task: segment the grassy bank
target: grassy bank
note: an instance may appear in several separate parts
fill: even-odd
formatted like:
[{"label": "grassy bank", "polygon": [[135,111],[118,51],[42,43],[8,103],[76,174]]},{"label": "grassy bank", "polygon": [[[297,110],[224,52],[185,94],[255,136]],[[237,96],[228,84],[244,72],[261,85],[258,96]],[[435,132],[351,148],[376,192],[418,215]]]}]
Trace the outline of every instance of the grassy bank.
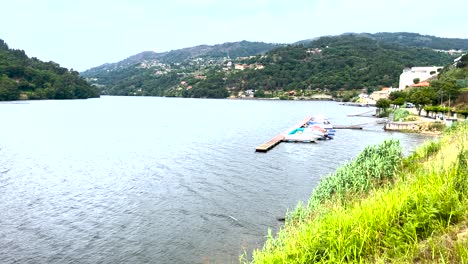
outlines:
[{"label": "grassy bank", "polygon": [[323,179],[314,191],[307,205],[299,204],[295,210],[288,215],[284,228],[273,238],[270,233],[263,249],[253,252],[253,263],[306,263],[319,262],[338,263],[342,262],[399,263],[431,263],[435,262],[456,263],[468,263],[468,143],[468,122],[446,131],[441,139],[429,142],[420,147],[410,157],[402,158],[400,145],[395,141],[387,141],[378,146],[368,147],[353,161],[340,168],[334,173]]}]

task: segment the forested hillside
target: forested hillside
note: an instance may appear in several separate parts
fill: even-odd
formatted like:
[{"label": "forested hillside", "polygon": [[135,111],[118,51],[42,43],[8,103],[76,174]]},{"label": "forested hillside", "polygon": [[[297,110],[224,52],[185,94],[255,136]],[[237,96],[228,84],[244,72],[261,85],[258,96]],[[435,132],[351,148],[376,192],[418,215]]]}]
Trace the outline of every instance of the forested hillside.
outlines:
[{"label": "forested hillside", "polygon": [[399,75],[405,67],[429,65],[435,65],[442,66],[453,61],[453,57],[445,53],[438,52],[425,48],[408,47],[403,45],[383,43],[370,38],[357,35],[344,35],[335,37],[323,37],[304,45],[292,45],[269,52],[267,57],[259,58],[256,62],[265,66],[264,70],[246,70],[230,76],[231,84],[240,89],[263,89],[267,90],[282,89],[288,90],[297,89],[308,89],[325,88],[331,90],[365,88],[376,88],[380,86],[398,86]]},{"label": "forested hillside", "polygon": [[222,98],[230,95],[235,96],[244,91],[253,90],[258,97],[269,96],[275,91],[334,91],[367,88],[371,90],[387,86],[397,86],[400,74],[405,67],[418,66],[443,66],[451,63],[458,54],[451,53],[444,51],[451,49],[468,49],[468,40],[440,38],[412,33],[383,33],[371,34],[363,33],[324,37],[299,42],[291,45],[276,45],[261,43],[240,42],[211,46],[203,46],[156,54],[149,52],[141,53],[115,64],[107,64],[82,73],[90,82],[100,86],[104,94],[125,95],[181,96],[186,97],[211,97]]},{"label": "forested hillside", "polygon": [[59,64],[52,62],[43,62],[35,58],[29,58],[23,50],[10,49],[6,43],[0,39],[0,101],[24,99],[82,99],[94,97],[99,97],[99,90],[89,84],[80,76],[78,72],[61,67]]}]

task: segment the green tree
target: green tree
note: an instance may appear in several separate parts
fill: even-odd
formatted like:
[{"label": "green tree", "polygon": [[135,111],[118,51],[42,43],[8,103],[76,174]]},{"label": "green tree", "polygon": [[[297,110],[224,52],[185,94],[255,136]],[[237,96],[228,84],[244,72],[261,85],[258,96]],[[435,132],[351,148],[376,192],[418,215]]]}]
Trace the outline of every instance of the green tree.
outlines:
[{"label": "green tree", "polygon": [[0,78],[0,101],[6,101],[15,100],[19,99],[20,92],[17,85],[15,81],[10,79],[5,75],[1,75]]},{"label": "green tree", "polygon": [[389,97],[390,101],[391,99],[392,101],[398,99],[396,98],[401,98],[405,99],[406,97],[406,93],[402,91],[395,91],[391,93],[390,93]]},{"label": "green tree", "polygon": [[397,106],[400,107],[405,103],[405,98],[401,97],[398,97],[398,98],[392,101],[392,104]]},{"label": "green tree", "polygon": [[432,102],[436,97],[436,93],[433,88],[427,87],[422,87],[420,88],[414,88],[410,90],[408,96],[407,100],[415,105],[416,108],[418,112],[418,115],[421,115],[421,111],[424,107],[425,106],[431,104]]},{"label": "green tree", "polygon": [[391,101],[387,99],[383,98],[379,99],[376,103],[376,107],[384,110],[388,109],[390,107]]},{"label": "green tree", "polygon": [[440,80],[436,80],[431,82],[430,87],[434,89],[440,99],[440,103],[442,104],[443,100],[443,98],[447,98],[449,101],[456,98],[460,93],[460,87],[456,84],[456,80],[452,79],[444,79]]},{"label": "green tree", "polygon": [[255,90],[254,97],[260,98],[264,98],[265,96],[265,91],[262,89],[260,89],[256,91]]}]

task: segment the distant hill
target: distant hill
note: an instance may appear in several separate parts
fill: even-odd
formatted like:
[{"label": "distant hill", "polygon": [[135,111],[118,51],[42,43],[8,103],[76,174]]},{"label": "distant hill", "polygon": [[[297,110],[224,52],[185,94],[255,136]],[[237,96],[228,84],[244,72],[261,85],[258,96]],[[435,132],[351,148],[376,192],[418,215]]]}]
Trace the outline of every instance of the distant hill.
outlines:
[{"label": "distant hill", "polygon": [[132,56],[119,62],[105,64],[82,72],[81,75],[85,77],[92,77],[100,74],[104,71],[106,72],[116,70],[146,62],[157,62],[165,64],[178,63],[183,63],[189,60],[198,58],[217,59],[227,57],[233,58],[251,56],[261,54],[271,50],[278,46],[278,44],[274,44],[259,42],[239,41],[241,42],[233,42],[214,45],[202,45],[159,53],[151,51],[146,51]]},{"label": "distant hill", "polygon": [[[370,38],[379,42],[390,44],[396,44],[405,46],[416,47],[422,47],[441,50],[449,50],[453,49],[458,50],[468,50],[468,39],[450,38],[443,38],[434,36],[426,35],[422,35],[417,33],[399,32],[395,33],[382,32],[373,34],[369,33],[345,33],[340,36],[352,35]],[[297,42],[294,44],[304,44],[306,45],[318,39],[317,38],[310,39]]]},{"label": "distant hill", "polygon": [[181,96],[186,97],[212,97],[221,98],[248,90],[261,90],[260,95],[269,95],[272,91],[311,90],[334,91],[366,88],[371,89],[378,89],[383,86],[397,86],[399,76],[405,67],[430,65],[443,66],[452,62],[456,55],[444,50],[468,49],[468,40],[460,39],[450,39],[419,35],[414,33],[347,33],[339,36],[328,36],[302,41],[289,45],[278,45],[246,41],[210,46],[200,46],[162,53],[147,52],[141,53],[115,64],[107,64],[82,73],[92,84],[101,85],[103,94],[125,95]]},{"label": "distant hill", "polygon": [[29,58],[23,50],[10,49],[6,43],[0,39],[0,101],[24,99],[82,99],[94,97],[99,97],[99,90],[89,84],[80,76],[78,72],[61,67],[59,64],[52,62],[43,62],[35,58]]},{"label": "distant hill", "polygon": [[[378,41],[391,44],[396,44],[408,46],[419,47],[425,47],[434,49],[445,50],[449,50],[453,49],[458,50],[468,50],[468,39],[450,38],[443,38],[432,36],[426,35],[422,35],[415,33],[408,33],[403,32],[399,33],[385,33],[367,34],[368,36]],[[362,34],[365,36],[366,34]]]}]

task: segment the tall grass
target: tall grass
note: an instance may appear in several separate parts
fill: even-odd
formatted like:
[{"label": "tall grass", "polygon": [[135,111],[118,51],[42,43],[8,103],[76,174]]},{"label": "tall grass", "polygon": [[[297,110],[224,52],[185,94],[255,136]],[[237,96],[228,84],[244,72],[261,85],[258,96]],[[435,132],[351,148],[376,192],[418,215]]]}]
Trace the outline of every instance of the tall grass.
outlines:
[{"label": "tall grass", "polygon": [[402,151],[398,140],[388,140],[377,146],[368,146],[360,153],[354,161],[348,163],[337,169],[335,173],[329,175],[320,181],[320,182],[313,192],[306,208],[300,203],[288,218],[294,221],[301,221],[306,218],[323,203],[333,197],[341,199],[343,204],[346,200],[347,196],[357,193],[365,193],[375,186],[381,184],[394,177],[402,159]]},{"label": "tall grass", "polygon": [[[466,178],[468,174],[468,124],[464,123],[446,132],[446,136],[433,145],[427,144],[401,164],[401,150],[391,141],[365,150],[356,159],[322,181],[314,192],[307,206],[298,206],[285,226],[275,237],[269,236],[263,248],[253,253],[253,263],[303,263],[322,262],[333,263],[356,262],[460,262],[468,263],[468,258],[465,246],[466,242],[456,241],[449,247],[442,243],[433,243],[455,224],[468,220],[468,182]],[[393,161],[374,161],[383,148]],[[359,169],[364,170],[359,175]]]}]

